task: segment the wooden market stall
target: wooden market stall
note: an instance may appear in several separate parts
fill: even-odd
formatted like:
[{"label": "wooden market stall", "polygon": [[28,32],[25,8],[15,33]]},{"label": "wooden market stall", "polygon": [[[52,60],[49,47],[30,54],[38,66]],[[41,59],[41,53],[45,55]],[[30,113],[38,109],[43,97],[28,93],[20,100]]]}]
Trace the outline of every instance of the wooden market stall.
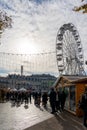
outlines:
[{"label": "wooden market stall", "polygon": [[65,92],[66,92],[67,96],[65,104],[65,109],[70,112],[78,116],[82,116],[83,114],[82,110],[78,108],[78,103],[80,99],[82,94],[83,94],[85,87],[86,85],[87,87],[87,76],[70,75],[61,75],[57,80],[55,83],[54,87],[59,89],[60,92],[63,88]]}]

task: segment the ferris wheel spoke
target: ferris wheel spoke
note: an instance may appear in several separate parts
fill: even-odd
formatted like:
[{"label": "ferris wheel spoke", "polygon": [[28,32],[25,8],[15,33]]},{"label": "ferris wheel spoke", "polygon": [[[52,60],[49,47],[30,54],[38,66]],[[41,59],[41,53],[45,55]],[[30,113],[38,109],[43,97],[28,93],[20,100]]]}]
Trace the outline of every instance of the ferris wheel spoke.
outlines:
[{"label": "ferris wheel spoke", "polygon": [[64,40],[66,44],[66,46],[64,46],[64,50],[66,50],[67,54],[70,55],[71,54],[70,47],[65,40]]}]

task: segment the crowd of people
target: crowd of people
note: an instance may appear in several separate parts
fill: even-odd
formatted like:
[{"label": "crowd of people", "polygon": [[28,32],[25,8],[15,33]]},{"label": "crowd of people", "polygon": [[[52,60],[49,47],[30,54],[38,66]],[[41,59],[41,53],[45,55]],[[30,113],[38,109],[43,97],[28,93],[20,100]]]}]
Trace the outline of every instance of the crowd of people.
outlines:
[{"label": "crowd of people", "polygon": [[[51,88],[50,93],[46,92],[43,92],[43,93],[40,91],[33,92],[29,91],[9,91],[7,92],[2,89],[1,90],[1,98],[0,96],[1,101],[12,101],[10,102],[14,105],[18,105],[17,106],[24,103],[26,105],[28,105],[32,103],[32,99],[34,100],[34,104],[39,107],[42,105],[46,110],[49,103],[51,108],[51,113],[54,114],[57,112],[62,112],[64,111],[65,101],[66,103],[67,94],[63,88],[62,88],[60,92],[59,89],[55,88],[57,89]],[[78,104],[80,104],[77,106],[83,110],[83,122],[84,126],[86,126],[87,128],[87,87],[86,87],[84,92],[81,97],[81,99],[80,99]]]},{"label": "crowd of people", "polygon": [[19,105],[25,103],[23,104],[27,105],[32,103],[32,98],[34,100],[34,104],[40,107],[42,101],[42,104],[45,108],[47,103],[48,97],[48,96],[47,92],[41,93],[40,91],[36,92],[38,91],[34,92],[28,91],[20,91],[22,92],[18,91],[8,91],[5,97],[6,101],[11,101],[11,103],[15,105]]},{"label": "crowd of people", "polygon": [[18,105],[17,106],[24,103],[26,105],[30,104],[32,103],[32,99],[34,100],[34,104],[39,107],[40,107],[41,104],[44,108],[47,108],[47,104],[49,104],[50,102],[51,111],[52,109],[51,113],[54,114],[56,112],[60,111],[60,112],[64,110],[64,106],[66,98],[66,93],[63,91],[60,92],[56,89],[55,91],[54,88],[51,88],[49,95],[48,92],[44,91],[45,92],[37,91],[33,92],[29,91],[8,91],[5,95],[4,93],[5,99],[5,101],[12,101],[10,102],[14,105]]},{"label": "crowd of people", "polygon": [[6,101],[11,101],[14,105],[17,104],[17,105],[25,103],[25,105],[29,103],[31,103],[31,92],[25,91],[19,92],[21,91],[8,91],[6,95]]},{"label": "crowd of people", "polygon": [[[30,91],[26,91],[22,92],[18,91],[10,91],[5,94],[7,95],[3,94],[1,94],[5,96],[5,100],[7,101],[11,101],[12,103],[17,105],[25,103],[23,104],[28,105],[30,102],[30,104],[32,103],[32,99],[34,100],[34,104],[39,107],[42,105],[43,107],[47,109],[48,103],[50,103],[51,111],[52,114],[55,114],[57,112],[63,112],[64,110],[65,103],[67,95],[67,94],[63,88],[60,92],[59,89],[55,88],[57,89],[51,88],[50,93],[46,92],[41,93],[41,91],[32,92]],[[80,100],[79,101],[79,106],[77,106],[83,110],[83,123],[86,128],[87,126],[87,88],[86,86],[84,93],[82,95]]]},{"label": "crowd of people", "polygon": [[52,115],[53,114],[56,112],[62,112],[64,109],[65,102],[66,98],[66,94],[63,89],[63,91],[61,91],[61,92],[56,89],[55,91],[54,88],[51,88],[49,95],[47,92],[40,93],[42,92],[38,91],[34,92],[29,91],[29,92],[27,91],[23,92],[15,91],[7,92],[6,96],[6,100],[8,101],[10,100],[13,104],[17,104],[17,105],[25,103],[23,104],[28,105],[30,103],[31,105],[32,101],[32,97],[34,101],[34,104],[38,106],[39,108],[41,104],[44,108],[47,108],[48,101],[50,103],[51,111]]}]

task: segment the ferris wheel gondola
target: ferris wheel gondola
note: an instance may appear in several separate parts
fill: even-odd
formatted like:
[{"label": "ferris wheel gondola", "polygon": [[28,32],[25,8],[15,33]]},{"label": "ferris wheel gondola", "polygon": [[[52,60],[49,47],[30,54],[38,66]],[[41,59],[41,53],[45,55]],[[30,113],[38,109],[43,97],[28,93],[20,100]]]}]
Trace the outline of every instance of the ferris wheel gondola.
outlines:
[{"label": "ferris wheel gondola", "polygon": [[74,75],[85,75],[84,67],[84,63],[83,52],[82,46],[79,34],[76,28],[72,23],[67,23],[69,24],[65,24],[61,27],[60,28],[57,34],[56,41],[56,54],[57,64],[59,72],[59,73],[63,74]]}]

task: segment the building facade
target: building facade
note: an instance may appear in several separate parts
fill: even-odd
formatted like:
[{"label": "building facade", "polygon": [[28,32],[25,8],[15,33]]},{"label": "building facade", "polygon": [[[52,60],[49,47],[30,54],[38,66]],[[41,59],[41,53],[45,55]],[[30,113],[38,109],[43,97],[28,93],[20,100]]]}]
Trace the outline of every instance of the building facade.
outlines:
[{"label": "building facade", "polygon": [[36,75],[27,76],[21,75],[11,74],[6,77],[0,77],[0,88],[15,88],[19,89],[22,88],[31,89],[37,91],[39,90],[44,91],[48,91],[52,85],[53,85],[56,80],[56,77],[52,76],[48,74]]}]

